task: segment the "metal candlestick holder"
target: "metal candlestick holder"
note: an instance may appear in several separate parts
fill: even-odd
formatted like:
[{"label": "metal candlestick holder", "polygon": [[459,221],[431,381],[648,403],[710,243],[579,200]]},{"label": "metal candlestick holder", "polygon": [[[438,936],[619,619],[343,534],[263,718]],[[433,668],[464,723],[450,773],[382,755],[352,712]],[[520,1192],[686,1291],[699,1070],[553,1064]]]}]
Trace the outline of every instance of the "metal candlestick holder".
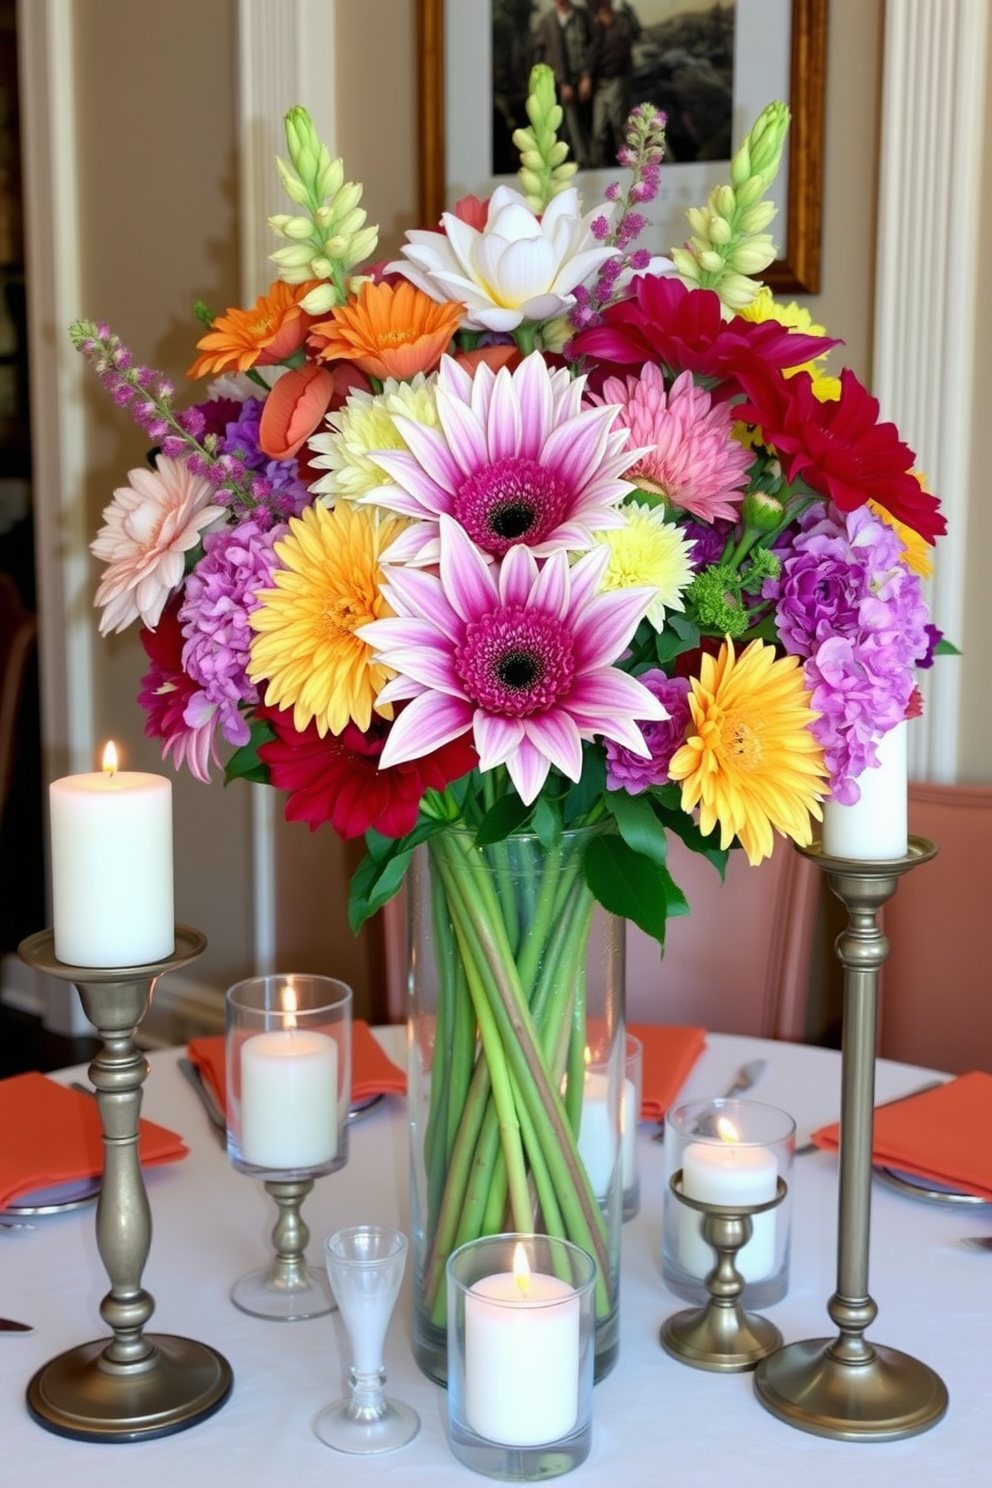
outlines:
[{"label": "metal candlestick holder", "polygon": [[702,1236],[717,1254],[717,1264],[704,1280],[710,1296],[702,1308],[684,1310],[669,1317],[662,1326],[659,1340],[670,1355],[693,1367],[718,1372],[740,1372],[754,1368],[760,1360],[782,1346],[783,1338],[777,1327],[759,1314],[744,1312],[740,1299],[747,1283],[735,1266],[735,1256],[751,1237],[753,1216],[770,1211],[782,1203],[788,1190],[782,1177],[777,1178],[775,1197],[759,1205],[733,1206],[697,1200],[686,1195],[683,1186],[683,1173],[681,1168],[670,1178],[670,1190],[683,1205],[702,1214]]},{"label": "metal candlestick holder", "polygon": [[207,945],[199,931],[177,924],[174,955],[140,966],[104,969],[69,965],[56,959],[52,929],[27,938],[18,946],[22,959],[36,970],[76,983],[87,1018],[95,1025],[103,1046],[88,1069],[95,1088],[104,1137],[104,1169],[96,1217],[97,1248],[112,1284],[99,1309],[113,1336],[83,1344],[52,1359],[33,1375],[27,1390],[28,1411],[39,1425],[61,1436],[84,1441],[128,1441],[154,1438],[181,1431],[214,1414],[226,1401],[234,1384],[230,1364],[210,1346],[172,1335],[146,1335],[143,1330],[154,1310],[154,1299],[140,1285],[151,1242],[151,1217],[138,1154],[141,1087],[150,1068],[132,1040],[147,1011],[157,977],[198,957]]},{"label": "metal candlestick holder", "polygon": [[254,1316],[285,1321],[297,1321],[326,1314],[334,1310],[335,1304],[326,1276],[308,1264],[305,1252],[310,1240],[310,1231],[302,1216],[302,1203],[314,1186],[313,1177],[289,1181],[265,1180],[262,1185],[279,1208],[279,1216],[271,1235],[275,1254],[271,1264],[241,1277],[231,1289],[231,1299],[241,1310]]},{"label": "metal candlestick holder", "polygon": [[791,1344],[761,1362],[755,1374],[755,1393],[768,1411],[795,1427],[828,1438],[857,1441],[895,1440],[915,1435],[935,1425],[945,1414],[949,1400],[945,1384],[928,1366],[899,1351],[869,1342],[863,1335],[878,1313],[868,1290],[868,1275],[878,974],[890,947],[878,923],[878,912],[895,891],[902,874],[933,857],[937,849],[929,840],[911,835],[905,856],[885,861],[857,861],[827,856],[818,841],[802,852],[826,872],[831,889],[848,910],[848,926],[836,940],[837,955],[844,967],[844,978],[837,1290],[826,1306],[831,1319],[840,1331],[835,1339],[815,1339]]}]

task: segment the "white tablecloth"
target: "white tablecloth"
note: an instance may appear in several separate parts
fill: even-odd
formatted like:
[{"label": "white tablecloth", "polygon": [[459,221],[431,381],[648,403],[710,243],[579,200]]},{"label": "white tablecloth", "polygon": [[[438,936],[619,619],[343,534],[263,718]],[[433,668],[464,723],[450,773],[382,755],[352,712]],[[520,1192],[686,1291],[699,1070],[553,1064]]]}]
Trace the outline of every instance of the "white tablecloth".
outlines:
[{"label": "white tablecloth", "polygon": [[[35,1324],[30,1335],[0,1334],[0,1481],[6,1484],[71,1482],[73,1488],[139,1483],[145,1488],[269,1488],[280,1483],[354,1485],[416,1481],[432,1488],[482,1481],[453,1458],[445,1441],[446,1393],[418,1373],[410,1351],[411,1312],[407,1277],[387,1340],[388,1389],[419,1412],[423,1430],[407,1449],[381,1458],[354,1459],[335,1453],[315,1437],[312,1424],[324,1405],[346,1392],[344,1329],[335,1315],[287,1325],[250,1318],[231,1305],[227,1291],[237,1276],[268,1262],[275,1210],[260,1184],[234,1172],[169,1049],[152,1055],[142,1113],[182,1133],[192,1149],[189,1158],[146,1175],[155,1233],[143,1280],[157,1302],[148,1331],[184,1335],[210,1344],[230,1360],[235,1376],[233,1396],[215,1416],[186,1431],[150,1442],[108,1445],[67,1441],[37,1426],[27,1414],[23,1391],[36,1369],[61,1351],[107,1333],[97,1308],[109,1285],[96,1248],[93,1208],[44,1220],[33,1231],[0,1231],[0,1312]],[[962,1236],[992,1231],[992,1207],[965,1211],[929,1205],[874,1186],[870,1289],[881,1310],[869,1337],[923,1359],[944,1378],[950,1393],[950,1412],[931,1432],[901,1443],[837,1443],[789,1428],[759,1406],[748,1374],[720,1376],[680,1365],[660,1348],[657,1331],[664,1317],[686,1305],[667,1291],[660,1274],[663,1152],[646,1127],[639,1135],[643,1209],[623,1230],[620,1361],[594,1392],[593,1451],[567,1481],[590,1485],[670,1484],[674,1488],[816,1488],[978,1484],[987,1480],[992,1322],[992,1254],[961,1247]],[[304,1206],[316,1262],[323,1236],[344,1223],[380,1222],[407,1227],[406,1103],[392,1096],[352,1128],[349,1166],[318,1183]],[[837,1163],[819,1153],[797,1159],[794,1171],[792,1279],[788,1296],[768,1312],[788,1341],[835,1334],[824,1306],[836,1283]],[[742,1060],[764,1054],[769,1068],[753,1096],[793,1112],[800,1140],[839,1111],[839,1056],[832,1051],[715,1034],[684,1087],[686,1096],[718,1094]],[[876,1085],[879,1100],[912,1090],[929,1072],[880,1061]],[[388,1029],[383,1039],[398,1056],[403,1031]]]}]

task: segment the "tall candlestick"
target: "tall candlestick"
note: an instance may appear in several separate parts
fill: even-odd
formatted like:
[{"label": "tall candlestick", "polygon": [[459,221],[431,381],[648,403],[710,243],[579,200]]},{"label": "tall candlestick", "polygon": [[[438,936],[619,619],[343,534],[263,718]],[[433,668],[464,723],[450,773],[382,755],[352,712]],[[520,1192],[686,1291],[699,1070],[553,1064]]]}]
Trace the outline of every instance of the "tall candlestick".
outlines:
[{"label": "tall candlestick", "polygon": [[822,838],[824,854],[829,857],[860,861],[884,861],[902,858],[907,853],[907,724],[905,720],[883,735],[877,746],[878,766],[864,770],[857,780],[861,793],[859,801],[849,807],[830,801],[824,803]]},{"label": "tall candlestick", "polygon": [[576,1425],[579,1403],[580,1302],[574,1287],[554,1276],[528,1270],[522,1246],[518,1245],[513,1272],[493,1274],[475,1283],[465,1296],[465,1412],[468,1425],[483,1439],[520,1448],[554,1441],[568,1435]]},{"label": "tall candlestick", "polygon": [[147,773],[117,771],[114,747],[108,744],[103,771],[64,777],[50,783],[50,805],[55,956],[67,964],[100,968],[136,966],[171,957],[175,944],[172,842],[172,786],[166,777]]}]

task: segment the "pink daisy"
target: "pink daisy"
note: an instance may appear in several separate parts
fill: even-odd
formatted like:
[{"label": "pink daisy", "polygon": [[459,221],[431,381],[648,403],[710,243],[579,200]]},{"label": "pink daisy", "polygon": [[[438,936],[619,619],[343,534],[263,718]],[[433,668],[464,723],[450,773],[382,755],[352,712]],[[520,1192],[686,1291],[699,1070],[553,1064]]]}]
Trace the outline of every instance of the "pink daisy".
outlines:
[{"label": "pink daisy", "polygon": [[159,456],[155,470],[139,468],[129,471],[130,485],[115,490],[113,502],[103,510],[104,524],[91,545],[92,553],[108,564],[93,603],[105,608],[99,624],[101,634],[121,630],[139,617],[148,628],[154,630],[169,596],[178,586],[184,574],[186,552],[198,545],[203,529],[225,514],[223,508],[213,505],[214,489],[206,478],[192,473],[185,461]]},{"label": "pink daisy", "polygon": [[362,626],[358,633],[398,675],[380,693],[381,703],[413,699],[395,718],[380,760],[383,768],[418,758],[471,730],[483,773],[503,764],[525,805],[536,800],[552,765],[576,782],[582,771],[582,742],[600,734],[647,758],[649,752],[636,720],[651,721],[668,716],[663,706],[641,682],[611,665],[622,653],[655,594],[651,587],[596,593],[608,556],[604,547],[585,555],[570,567],[566,551],[558,550],[541,567],[526,546],[514,545],[498,565],[490,564],[455,521],[441,514],[439,576],[417,569],[391,570],[384,590],[397,615]]},{"label": "pink daisy", "polygon": [[695,385],[692,372],[681,372],[666,395],[663,374],[657,366],[648,363],[639,377],[609,378],[604,382],[602,402],[621,405],[616,422],[630,430],[631,444],[648,448],[625,473],[639,488],[662,496],[670,506],[689,512],[701,521],[712,522],[723,517],[735,522],[745,491],[752,456],[733,436],[733,415],[729,404],[714,404],[708,391]]},{"label": "pink daisy", "polygon": [[592,546],[594,532],[624,525],[614,508],[634,487],[619,477],[632,458],[626,429],[614,426],[614,408],[582,408],[584,378],[571,378],[567,369],[550,370],[539,353],[525,357],[515,369],[478,366],[473,375],[450,358],[443,357],[435,388],[439,428],[430,428],[398,413],[394,421],[408,449],[374,451],[370,456],[391,480],[361,498],[413,518],[412,524],[383,556],[387,563],[434,564],[438,557],[438,521],[443,514],[456,519],[483,553],[499,558],[515,544],[524,544],[538,557],[559,549],[586,550]]}]

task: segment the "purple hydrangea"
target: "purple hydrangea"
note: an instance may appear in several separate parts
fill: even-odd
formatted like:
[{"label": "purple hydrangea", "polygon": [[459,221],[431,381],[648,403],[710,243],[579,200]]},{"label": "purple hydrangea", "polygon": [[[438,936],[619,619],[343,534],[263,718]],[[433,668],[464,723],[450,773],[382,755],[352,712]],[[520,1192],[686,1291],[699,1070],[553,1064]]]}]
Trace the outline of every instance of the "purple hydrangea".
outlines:
[{"label": "purple hydrangea", "polygon": [[258,472],[272,487],[267,503],[277,516],[284,519],[292,515],[299,516],[311,500],[307,487],[299,478],[297,460],[293,458],[285,461],[271,459],[260,447],[259,438],[263,401],[249,396],[241,405],[235,405],[234,415],[226,425],[221,444],[221,452],[240,458],[246,468]]},{"label": "purple hydrangea", "polygon": [[257,514],[235,526],[209,533],[204,540],[204,555],[187,577],[179,618],[184,639],[181,666],[198,687],[186,706],[185,721],[192,728],[198,728],[216,712],[224,738],[237,748],[249,741],[249,729],[238,704],[258,702],[258,690],[246,676],[252,633],[247,616],[257,607],[256,591],[272,588],[272,573],[277,564],[274,545],[288,530],[287,524],[271,525],[267,514]]},{"label": "purple hydrangea", "polygon": [[607,769],[607,788],[614,791],[623,790],[636,795],[652,786],[665,784],[669,781],[668,766],[675,752],[683,743],[690,716],[688,701],[690,683],[685,677],[668,678],[664,672],[656,669],[641,674],[638,679],[668,710],[669,717],[665,720],[640,722],[640,729],[650,753],[649,759],[638,756],[625,747],[608,739],[604,740]]},{"label": "purple hydrangea", "polygon": [[762,596],[775,602],[777,631],[787,651],[805,658],[804,671],[813,706],[820,714],[812,728],[824,751],[831,782],[831,799],[851,805],[861,796],[856,777],[877,762],[876,745],[881,736],[905,718],[915,684],[914,666],[927,658],[932,644],[920,580],[902,561],[904,547],[893,529],[864,506],[846,515],[818,504],[809,511],[778,579],[766,581]]}]

